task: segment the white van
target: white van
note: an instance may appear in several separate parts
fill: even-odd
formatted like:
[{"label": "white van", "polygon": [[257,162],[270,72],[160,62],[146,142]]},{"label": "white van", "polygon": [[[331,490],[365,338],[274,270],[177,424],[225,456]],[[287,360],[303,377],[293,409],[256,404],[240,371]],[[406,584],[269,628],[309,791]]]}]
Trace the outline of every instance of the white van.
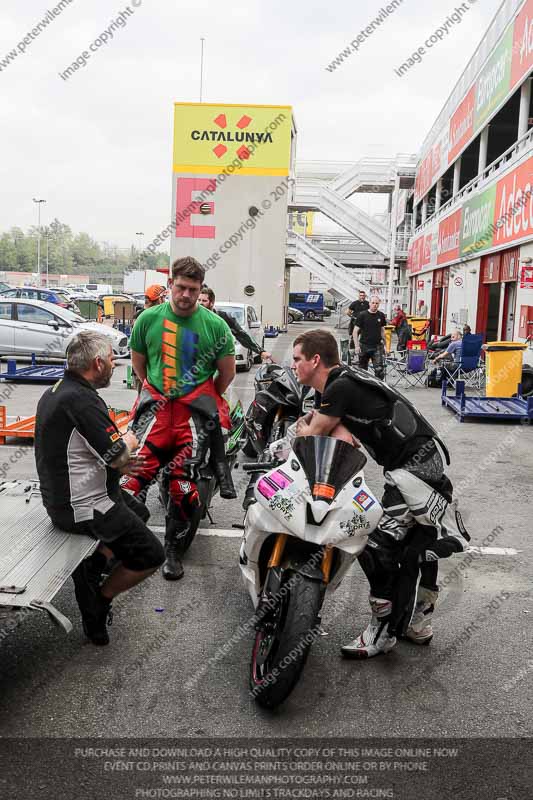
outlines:
[{"label": "white van", "polygon": [[[220,301],[216,300],[215,309],[222,311],[232,316],[243,329],[262,347],[264,343],[264,329],[253,306],[246,304],[227,301]],[[260,359],[250,350],[244,348],[235,340],[235,356],[237,368],[241,368],[245,371],[249,371],[254,361]]]}]

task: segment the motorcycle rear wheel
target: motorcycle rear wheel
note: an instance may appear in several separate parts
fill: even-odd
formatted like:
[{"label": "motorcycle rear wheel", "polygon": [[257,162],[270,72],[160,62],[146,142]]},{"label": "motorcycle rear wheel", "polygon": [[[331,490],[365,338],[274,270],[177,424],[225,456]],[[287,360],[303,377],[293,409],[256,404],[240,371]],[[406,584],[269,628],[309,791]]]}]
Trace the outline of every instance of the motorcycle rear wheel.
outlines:
[{"label": "motorcycle rear wheel", "polygon": [[288,592],[280,602],[282,606],[279,610],[271,631],[262,630],[257,632],[252,653],[250,672],[250,689],[258,705],[267,709],[274,709],[286,700],[298,682],[310,651],[311,646],[318,633],[317,629],[323,597],[322,584],[299,574],[287,573],[293,577],[292,585]]}]

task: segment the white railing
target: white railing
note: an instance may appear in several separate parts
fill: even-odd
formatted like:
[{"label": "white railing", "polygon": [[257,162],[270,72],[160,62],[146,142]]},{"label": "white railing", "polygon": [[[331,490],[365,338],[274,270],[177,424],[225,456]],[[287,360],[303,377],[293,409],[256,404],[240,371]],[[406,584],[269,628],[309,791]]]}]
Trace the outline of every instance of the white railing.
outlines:
[{"label": "white railing", "polygon": [[495,177],[515,162],[518,162],[523,155],[533,148],[533,128],[532,128],[503,153],[467,184],[455,195],[438,209],[437,213],[427,218],[425,222],[414,229],[413,235],[417,235],[431,225],[451,212],[453,208],[462,202],[466,196],[486,187]]},{"label": "white railing", "polygon": [[475,51],[462,74],[444,104],[442,109],[425,139],[420,150],[420,156],[424,157],[440,136],[445,126],[449,125],[449,119],[455,111],[487,60],[492,54],[498,41],[524,0],[505,0],[497,12],[478,47]]},{"label": "white railing", "polygon": [[387,255],[390,235],[386,227],[347,201],[318,180],[297,181],[294,193],[293,200],[289,202],[289,207],[294,207],[320,211],[353,235],[363,240],[375,250]]}]

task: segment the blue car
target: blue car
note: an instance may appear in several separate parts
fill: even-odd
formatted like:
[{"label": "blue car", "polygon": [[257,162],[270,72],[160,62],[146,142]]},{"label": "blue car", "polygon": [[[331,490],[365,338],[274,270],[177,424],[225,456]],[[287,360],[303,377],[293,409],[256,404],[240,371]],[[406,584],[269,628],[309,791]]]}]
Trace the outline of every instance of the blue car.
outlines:
[{"label": "blue car", "polygon": [[66,308],[78,314],[80,313],[78,306],[65,294],[59,290],[25,286],[4,290],[0,290],[0,296],[7,297],[27,299],[40,301],[58,305],[63,308]]}]

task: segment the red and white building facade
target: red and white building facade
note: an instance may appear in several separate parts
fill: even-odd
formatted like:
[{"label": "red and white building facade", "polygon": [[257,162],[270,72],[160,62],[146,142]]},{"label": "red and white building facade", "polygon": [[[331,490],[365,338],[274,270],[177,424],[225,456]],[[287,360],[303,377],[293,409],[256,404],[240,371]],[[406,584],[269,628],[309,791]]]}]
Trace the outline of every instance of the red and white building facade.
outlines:
[{"label": "red and white building facade", "polygon": [[533,0],[507,0],[501,6],[486,34],[423,144],[417,171],[414,193],[415,230],[410,242],[407,268],[410,288],[410,304],[413,311],[424,303],[432,320],[432,333],[442,335],[468,323],[474,332],[483,333],[487,340],[523,340],[533,332],[533,102],[531,88],[533,65]]}]

